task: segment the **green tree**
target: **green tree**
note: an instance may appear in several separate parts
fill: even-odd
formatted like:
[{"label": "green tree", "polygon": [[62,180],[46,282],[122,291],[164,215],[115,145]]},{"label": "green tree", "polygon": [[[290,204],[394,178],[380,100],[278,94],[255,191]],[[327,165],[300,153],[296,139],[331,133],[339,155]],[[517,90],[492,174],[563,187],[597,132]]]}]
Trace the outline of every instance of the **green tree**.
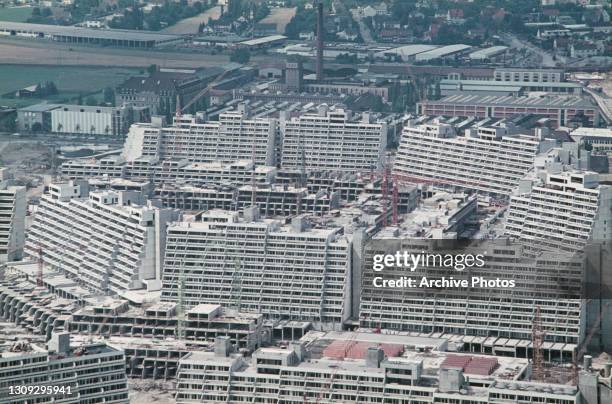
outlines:
[{"label": "green tree", "polygon": [[92,95],[85,100],[85,104],[89,106],[95,106],[97,105],[97,101],[96,100]]},{"label": "green tree", "polygon": [[103,98],[105,103],[110,104],[114,106],[115,104],[115,93],[112,87],[106,87],[103,91]]},{"label": "green tree", "polygon": [[152,64],[147,68],[147,72],[151,75],[156,72],[158,68],[156,64]]},{"label": "green tree", "polygon": [[242,64],[245,64],[249,62],[250,58],[250,54],[249,50],[241,48],[237,49],[236,49],[231,53],[230,57],[230,61]]}]

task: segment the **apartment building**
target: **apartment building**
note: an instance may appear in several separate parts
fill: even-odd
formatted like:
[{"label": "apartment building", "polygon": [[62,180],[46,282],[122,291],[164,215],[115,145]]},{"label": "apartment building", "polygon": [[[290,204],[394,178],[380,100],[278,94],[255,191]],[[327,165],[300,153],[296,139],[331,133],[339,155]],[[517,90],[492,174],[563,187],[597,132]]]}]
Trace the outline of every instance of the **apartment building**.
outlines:
[{"label": "apartment building", "polygon": [[242,110],[220,113],[218,121],[210,121],[204,122],[196,116],[190,115],[185,115],[175,118],[174,125],[166,126],[157,122],[150,124],[136,124],[131,126],[124,147],[123,155],[129,162],[141,157],[163,159],[185,159],[192,162],[220,162],[229,163],[239,160],[254,160],[257,165],[266,165],[271,166],[276,164],[276,153],[277,121],[269,118],[249,118],[246,111]]},{"label": "apartment building", "polygon": [[307,187],[295,187],[283,185],[272,185],[254,188],[250,185],[245,185],[237,189],[237,209],[242,210],[251,206],[254,201],[260,212],[265,216],[290,216],[302,214],[323,215],[328,214],[331,210],[339,208],[340,204],[339,194],[330,192],[323,190],[316,193],[308,193]]},{"label": "apartment building", "polygon": [[387,128],[386,123],[371,123],[368,113],[359,121],[352,120],[350,112],[342,109],[328,110],[326,106],[321,105],[317,114],[306,114],[286,120],[281,120],[280,125],[282,136],[281,168],[295,168],[309,170],[330,170],[350,172],[371,171],[381,167],[383,154],[387,144]]},{"label": "apartment building", "polygon": [[[150,304],[143,307],[131,307],[126,300],[117,300],[96,305],[89,305],[78,311],[74,312],[64,325],[64,331],[79,334],[117,336],[117,337],[154,338],[164,339],[177,337],[176,333],[178,316],[176,303],[164,302]],[[200,304],[186,311],[184,323],[184,339],[201,342],[207,341],[211,342],[219,336],[227,336],[235,347],[253,351],[261,344],[263,317],[258,313],[243,313],[215,304]]]},{"label": "apartment building", "polygon": [[579,386],[569,386],[562,383],[539,383],[526,380],[529,366],[527,359],[508,358],[446,352],[444,339],[368,333],[327,333],[318,338],[309,335],[285,348],[260,348],[249,359],[233,354],[230,349],[220,343],[215,346],[215,352],[192,352],[179,361],[176,403],[229,402],[235,403],[254,402],[299,404],[306,402],[336,403],[343,402],[378,403],[411,403],[500,404],[518,400],[526,402],[542,402],[554,404],[578,404],[583,402],[582,387],[587,395],[593,392],[585,383]]},{"label": "apartment building", "polygon": [[26,189],[22,186],[13,185],[12,178],[7,168],[0,168],[0,265],[4,262],[16,260],[22,258],[25,239],[25,219],[27,207],[26,200]]},{"label": "apartment building", "polygon": [[71,181],[67,183],[51,184],[47,193],[42,196],[26,241],[26,252],[29,256],[42,259],[45,265],[80,281],[88,287],[108,293],[119,294],[128,290],[146,288],[152,290],[159,289],[165,242],[166,222],[179,218],[177,211],[153,207],[140,192],[90,191],[88,181]]},{"label": "apartment building", "polygon": [[104,158],[94,161],[90,159],[79,159],[67,161],[60,166],[60,171],[63,177],[70,179],[85,179],[98,177],[123,178],[138,181],[150,181],[157,185],[178,182],[186,182],[194,186],[208,186],[212,184],[226,183],[243,184],[252,183],[253,176],[257,184],[264,184],[272,182],[278,170],[272,166],[254,166],[250,160],[235,161],[230,163],[214,162],[205,163],[171,160],[158,161],[154,159],[143,158],[132,161],[126,161],[121,157]]},{"label": "apartment building", "polygon": [[[472,240],[475,230],[472,226],[476,211],[476,196],[437,193],[423,201],[422,205],[407,215],[406,220],[397,227],[389,227],[378,233],[367,243],[363,268],[359,320],[361,327],[373,329],[387,329],[399,332],[442,333],[482,338],[474,352],[501,352],[505,349],[516,357],[529,357],[534,313],[537,306],[542,308],[541,317],[547,340],[558,344],[553,350],[551,344],[546,354],[548,359],[564,362],[571,360],[578,345],[582,340],[586,324],[584,303],[580,300],[583,287],[583,262],[575,259],[574,254],[542,253],[532,258],[526,258],[524,245],[506,240]],[[458,271],[440,264],[421,265],[413,271],[394,264],[380,272],[374,271],[374,255],[394,252],[425,253],[432,255],[481,254],[484,265],[464,271]],[[468,287],[455,288],[451,286],[440,289],[425,287],[412,288],[408,287],[391,288],[379,287],[382,280],[397,280],[407,276],[419,282],[422,278],[468,280]],[[515,282],[515,287],[482,287],[471,283],[473,278]],[[498,348],[494,342],[496,337],[516,340],[512,347]]]},{"label": "apartment building", "polygon": [[359,266],[353,251],[359,243],[359,235],[343,235],[341,227],[308,228],[303,217],[294,218],[291,225],[284,225],[282,221],[269,219],[260,219],[258,209],[248,208],[241,219],[237,212],[211,211],[198,215],[195,222],[181,222],[169,226],[163,278],[162,301],[178,301],[179,283],[184,280],[182,299],[189,308],[201,304],[219,304],[242,311],[261,313],[268,318],[287,319],[313,322],[316,326],[340,329],[353,310],[353,277]]},{"label": "apartment building", "polygon": [[469,128],[463,136],[459,135],[456,127],[451,124],[434,122],[421,124],[408,122],[404,129],[393,167],[394,174],[410,182],[427,183],[476,190],[482,193],[507,197],[518,184],[521,179],[533,168],[534,159],[538,153],[546,151],[555,145],[554,141],[541,139],[542,136],[536,137],[511,133],[509,128],[500,126],[485,126]]},{"label": "apartment building", "polygon": [[611,208],[612,186],[599,184],[598,174],[592,172],[576,171],[558,171],[551,169],[539,176],[531,176],[523,181],[516,194],[512,195],[505,224],[505,232],[508,236],[534,243],[542,247],[574,252],[583,251],[588,241],[607,241],[612,239],[612,213]]},{"label": "apartment building", "polygon": [[[90,403],[129,403],[125,364],[125,356],[123,352],[102,344],[90,344],[79,346],[70,346],[70,335],[65,333],[53,334],[46,349],[26,342],[16,344],[14,349],[0,353],[0,404],[25,404],[33,402]],[[28,386],[43,387],[51,386],[51,392],[46,389],[40,394],[15,394],[11,389]],[[54,394],[52,387],[58,387]]]},{"label": "apartment building", "polygon": [[417,104],[417,113],[421,115],[457,117],[494,118],[510,118],[517,115],[524,115],[529,114],[549,120],[553,127],[567,126],[574,124],[578,126],[598,126],[600,119],[599,108],[592,102],[585,98],[577,96],[552,95],[536,96],[515,96],[467,95],[462,93],[445,97],[439,100],[421,102]]}]

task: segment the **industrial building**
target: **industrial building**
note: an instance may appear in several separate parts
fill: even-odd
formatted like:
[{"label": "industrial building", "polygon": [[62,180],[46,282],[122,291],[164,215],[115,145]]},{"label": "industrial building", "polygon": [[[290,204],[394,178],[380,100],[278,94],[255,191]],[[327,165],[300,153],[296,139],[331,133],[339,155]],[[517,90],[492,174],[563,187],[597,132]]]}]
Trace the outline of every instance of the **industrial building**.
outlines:
[{"label": "industrial building", "polygon": [[534,69],[515,67],[504,68],[498,67],[493,72],[493,81],[516,82],[540,82],[544,83],[551,82],[561,82],[565,81],[565,72],[561,69]]},{"label": "industrial building", "polygon": [[26,187],[15,185],[12,178],[12,174],[10,174],[8,168],[0,168],[0,265],[5,262],[21,259],[23,255],[23,250],[25,243],[25,221],[27,208],[26,199]]},{"label": "industrial building", "polygon": [[414,44],[416,45],[407,45],[381,51],[374,54],[374,56],[387,59],[395,60],[399,58],[404,62],[409,62],[414,61],[416,55],[425,52],[438,48],[438,46],[434,45]]},{"label": "industrial building", "polygon": [[235,47],[239,48],[243,48],[251,50],[255,50],[262,49],[283,44],[287,39],[287,37],[283,35],[270,35],[262,37],[251,39],[236,43]]},{"label": "industrial building", "polygon": [[165,242],[165,232],[167,222],[178,218],[178,212],[151,206],[143,195],[137,192],[126,192],[105,191],[90,192],[88,182],[83,180],[51,184],[47,193],[42,196],[26,241],[26,253],[31,257],[41,260],[41,264],[54,268],[98,291],[118,294],[127,290],[146,288],[159,291]]},{"label": "industrial building", "polygon": [[184,40],[181,36],[133,30],[101,29],[94,29],[72,26],[50,25],[3,21],[0,24],[0,35],[9,36],[15,36],[36,39],[47,39],[60,42],[65,42],[81,44],[89,44],[103,46],[125,47],[132,48],[152,48],[172,44],[182,43]]},{"label": "industrial building", "polygon": [[409,121],[404,129],[393,167],[393,173],[408,182],[429,183],[479,191],[483,193],[507,197],[518,184],[521,179],[533,168],[534,160],[537,154],[548,150],[555,146],[555,141],[524,135],[517,134],[512,126],[475,126],[466,130],[464,135],[460,137],[454,125],[440,122],[417,124]]},{"label": "industrial building", "polygon": [[132,122],[148,116],[148,112],[142,108],[135,110],[130,107],[110,107],[43,103],[27,107],[18,110],[18,126],[22,131],[45,132],[64,134],[72,134],[118,136],[126,134]]},{"label": "industrial building", "polygon": [[162,300],[178,302],[181,277],[184,277],[184,286],[181,298],[189,308],[204,303],[220,304],[248,312],[262,313],[268,318],[288,319],[313,322],[320,327],[340,329],[345,321],[352,315],[354,271],[358,270],[359,264],[353,256],[353,249],[358,250],[361,236],[359,232],[355,234],[343,234],[341,227],[308,228],[306,220],[301,217],[294,218],[289,226],[278,220],[260,219],[257,208],[245,209],[242,219],[236,212],[211,211],[197,215],[195,221],[177,223],[169,226],[163,278]]},{"label": "industrial building", "polygon": [[451,95],[461,94],[466,95],[472,95],[513,96],[521,96],[526,95],[530,92],[543,92],[562,95],[578,95],[582,94],[583,88],[580,84],[571,82],[534,82],[514,81],[510,82],[504,81],[480,80],[460,80],[442,79],[439,84],[441,96],[445,97]]},{"label": "industrial building", "polygon": [[382,167],[383,154],[387,144],[387,130],[386,123],[370,123],[369,115],[365,114],[360,121],[352,121],[350,111],[340,110],[328,110],[322,105],[318,114],[307,114],[287,120],[281,121],[282,143],[281,168],[295,168],[309,170],[333,170],[354,172],[375,170]]},{"label": "industrial building", "polygon": [[415,62],[424,62],[439,59],[444,59],[455,58],[459,56],[468,52],[472,47],[472,46],[461,44],[456,44],[452,45],[448,45],[440,47],[428,51],[417,53],[414,57]]},{"label": "industrial building", "polygon": [[597,106],[586,99],[576,96],[547,95],[543,96],[491,96],[458,94],[446,97],[436,101],[425,101],[417,104],[417,113],[421,115],[458,117],[499,118],[509,118],[519,114],[531,114],[550,120],[553,127],[567,126],[574,122],[579,125],[597,126],[599,122],[599,110]]},{"label": "industrial building", "polygon": [[131,126],[125,145],[123,156],[129,161],[144,157],[163,159],[185,159],[195,162],[222,162],[229,163],[239,160],[254,160],[257,165],[275,165],[276,155],[276,144],[277,122],[273,119],[249,119],[245,110],[233,112],[220,113],[218,121],[201,122],[196,116],[186,115],[175,118],[174,126],[164,126],[156,124],[136,124]]},{"label": "industrial building", "polygon": [[[105,344],[86,344],[79,346],[71,346],[69,333],[53,334],[46,348],[31,344],[25,341],[19,341],[10,349],[0,353],[0,404],[24,404],[35,402],[90,403],[129,403],[125,364],[124,352],[110,347]],[[54,392],[45,390],[40,394],[16,394],[14,388],[28,386],[57,386],[60,390]]]},{"label": "industrial building", "polygon": [[472,60],[477,61],[489,61],[495,58],[497,58],[503,55],[507,52],[508,48],[507,46],[492,46],[487,48],[482,49],[469,53],[468,57]]},{"label": "industrial building", "polygon": [[[135,108],[148,108],[152,114],[158,114],[162,115],[172,113],[176,110],[177,97],[181,100],[181,105],[185,105],[201,92],[217,77],[223,73],[223,69],[219,68],[202,69],[174,68],[161,67],[145,76],[132,76],[115,88],[115,106],[129,105]],[[141,119],[134,122],[147,122]]]},{"label": "industrial building", "polygon": [[608,128],[592,128],[580,127],[570,132],[570,135],[573,140],[578,143],[582,142],[589,144],[593,153],[597,153],[608,154],[612,152],[612,129]]}]

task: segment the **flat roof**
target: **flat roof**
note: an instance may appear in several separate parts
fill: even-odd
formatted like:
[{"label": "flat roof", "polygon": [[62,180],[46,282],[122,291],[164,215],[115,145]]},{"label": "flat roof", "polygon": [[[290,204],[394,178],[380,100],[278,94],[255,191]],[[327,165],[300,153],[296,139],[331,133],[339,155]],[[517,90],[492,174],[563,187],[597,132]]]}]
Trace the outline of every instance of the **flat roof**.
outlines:
[{"label": "flat roof", "polygon": [[53,109],[53,111],[81,112],[103,112],[110,113],[114,112],[117,108],[116,107],[100,106],[92,106],[73,104],[56,104],[56,108]]},{"label": "flat roof", "polygon": [[54,35],[95,38],[114,40],[154,41],[159,42],[181,39],[181,36],[177,35],[163,34],[152,32],[132,30],[104,29],[98,29],[79,27],[24,23],[0,21],[0,30],[10,30],[26,32],[44,33],[50,35]]},{"label": "flat roof", "polygon": [[417,60],[428,60],[437,58],[463,51],[467,50],[472,48],[472,46],[463,44],[456,44],[452,45],[449,45],[434,49],[425,52],[419,53],[416,57]]},{"label": "flat roof", "polygon": [[507,46],[494,46],[482,49],[473,52],[468,55],[472,59],[482,59],[497,55],[501,53],[506,51],[508,48]]},{"label": "flat roof", "polygon": [[402,56],[409,56],[439,48],[440,47],[436,45],[418,44],[412,45],[407,45],[394,48],[377,52],[376,55],[383,55],[387,54],[392,53]]},{"label": "flat roof", "polygon": [[522,81],[514,81],[510,82],[506,81],[484,80],[464,80],[442,79],[439,84],[452,84],[473,85],[491,87],[517,86],[532,87],[548,87],[571,88],[580,88],[583,86],[574,82],[544,82]]},{"label": "flat roof", "polygon": [[270,35],[272,36],[267,36],[259,38],[243,41],[238,44],[242,45],[251,46],[255,46],[273,42],[276,41],[287,39],[287,37],[283,35]]},{"label": "flat roof", "polygon": [[428,102],[428,104],[444,104],[457,105],[455,104],[470,105],[501,106],[518,107],[534,107],[557,108],[597,108],[594,104],[587,100],[577,96],[552,96],[552,95],[533,97],[525,96],[495,96],[467,95],[460,94],[448,96],[437,101]]},{"label": "flat roof", "polygon": [[21,108],[18,109],[18,111],[27,112],[46,112],[56,108],[59,107],[59,104],[41,103],[37,103],[39,104],[36,104]]}]

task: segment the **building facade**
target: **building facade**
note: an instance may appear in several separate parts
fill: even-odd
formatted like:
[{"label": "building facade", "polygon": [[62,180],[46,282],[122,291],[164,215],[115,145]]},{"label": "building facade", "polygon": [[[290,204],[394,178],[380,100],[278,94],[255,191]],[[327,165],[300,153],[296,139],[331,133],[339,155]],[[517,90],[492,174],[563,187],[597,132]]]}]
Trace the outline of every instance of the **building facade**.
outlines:
[{"label": "building facade", "polygon": [[422,102],[417,104],[417,113],[421,115],[459,117],[494,118],[509,118],[522,114],[529,114],[549,119],[553,127],[568,126],[574,121],[577,125],[590,126],[597,126],[600,119],[598,106],[587,100],[576,96],[558,96],[554,95],[538,96],[491,96],[458,94],[446,97],[439,100]]},{"label": "building facade", "polygon": [[45,265],[64,273],[71,278],[78,279],[85,285],[99,291],[118,294],[128,290],[146,288],[153,290],[158,289],[164,252],[166,223],[177,218],[178,212],[161,209],[148,205],[142,194],[135,192],[118,192],[110,191],[90,192],[87,181],[72,181],[67,183],[51,184],[48,192],[42,196],[26,241],[26,252],[29,256],[42,259]]},{"label": "building facade", "polygon": [[27,208],[25,187],[21,186],[12,185],[12,180],[7,168],[0,168],[0,264],[4,262],[16,260],[22,258],[25,241],[25,220]]},{"label": "building facade", "polygon": [[494,76],[493,78],[495,81],[518,82],[522,81],[527,82],[560,82],[565,81],[565,72],[561,69],[534,69],[512,68],[496,68],[494,71]]},{"label": "building facade", "polygon": [[[129,403],[125,365],[125,356],[123,352],[112,348],[104,344],[91,344],[78,347],[71,347],[69,334],[54,334],[48,344],[47,349],[25,343],[20,350],[13,352],[1,352],[0,357],[0,404],[25,404],[33,402],[93,403]],[[55,386],[62,390],[55,394],[46,390],[41,394],[15,394],[15,388],[24,386]]]},{"label": "building facade", "polygon": [[51,121],[51,132],[62,134],[75,134],[115,136],[125,135],[128,131],[132,120],[133,110],[129,107],[109,107],[76,105],[59,105],[50,111]]},{"label": "building facade", "polygon": [[142,157],[164,159],[185,159],[195,162],[219,162],[230,163],[239,160],[254,160],[257,165],[275,165],[277,124],[275,119],[249,119],[244,112],[227,112],[219,115],[219,121],[200,122],[196,116],[184,115],[176,119],[174,125],[165,127],[149,124],[138,124],[131,126],[125,146],[123,155],[129,161]]},{"label": "building facade", "polygon": [[404,129],[393,167],[394,174],[412,182],[429,183],[475,190],[484,193],[508,197],[521,179],[533,168],[534,160],[538,153],[554,146],[554,142],[540,140],[536,137],[510,134],[505,127],[488,127],[470,128],[464,136],[460,136],[453,125],[443,123],[417,124],[408,122]]},{"label": "building facade", "polygon": [[382,159],[387,143],[387,128],[385,123],[371,123],[368,116],[364,117],[361,122],[351,120],[350,111],[340,110],[328,110],[322,106],[319,114],[308,114],[282,121],[281,126],[282,140],[281,167],[309,170],[366,171],[372,171],[382,167]]},{"label": "building facade", "polygon": [[527,178],[523,180],[516,194],[511,197],[505,228],[506,235],[547,247],[571,252],[582,251],[589,240],[604,241],[612,239],[612,214],[611,209],[612,187],[599,184],[598,175],[592,172],[582,172],[563,171],[559,172],[546,172],[544,178]]},{"label": "building facade", "polygon": [[310,321],[324,327],[339,329],[351,314],[352,280],[355,265],[352,256],[353,240],[348,236],[342,236],[340,228],[306,229],[304,219],[296,218],[290,226],[283,226],[280,221],[258,218],[258,209],[248,208],[242,220],[236,212],[212,211],[199,215],[198,221],[178,223],[169,227],[167,248],[164,269],[162,299],[168,301],[177,301],[179,297],[179,284],[184,276],[183,302],[190,307],[204,303],[213,303],[236,308],[241,311],[261,313],[270,318]]}]

